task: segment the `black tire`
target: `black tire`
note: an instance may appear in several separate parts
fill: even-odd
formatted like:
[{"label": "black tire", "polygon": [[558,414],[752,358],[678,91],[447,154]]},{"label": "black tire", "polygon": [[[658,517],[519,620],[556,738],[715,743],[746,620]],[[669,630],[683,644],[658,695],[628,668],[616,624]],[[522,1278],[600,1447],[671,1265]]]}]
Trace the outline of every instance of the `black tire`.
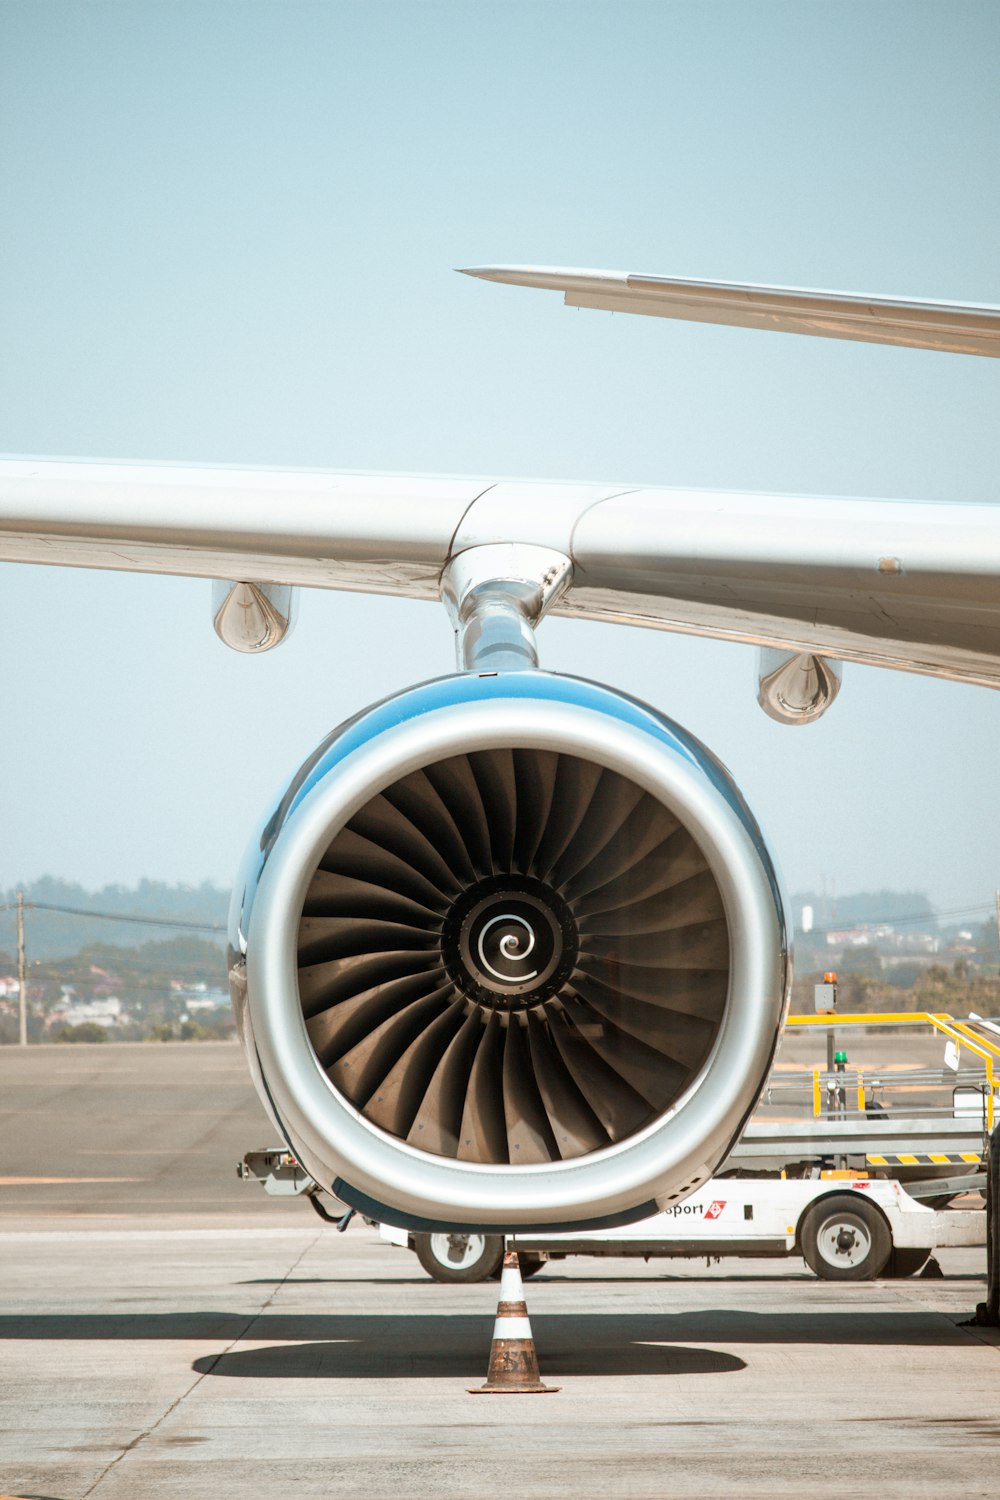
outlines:
[{"label": "black tire", "polygon": [[419,1262],[432,1278],[443,1283],[472,1283],[487,1280],[496,1272],[502,1263],[504,1245],[503,1236],[459,1233],[415,1234],[414,1246]]},{"label": "black tire", "polygon": [[882,1274],[889,1278],[903,1278],[915,1275],[923,1269],[930,1257],[931,1251],[926,1248],[894,1247]]},{"label": "black tire", "polygon": [[801,1251],[810,1269],[821,1279],[853,1281],[872,1280],[882,1274],[892,1251],[891,1233],[880,1211],[858,1194],[844,1193],[820,1200],[809,1208],[800,1223],[799,1240]]}]

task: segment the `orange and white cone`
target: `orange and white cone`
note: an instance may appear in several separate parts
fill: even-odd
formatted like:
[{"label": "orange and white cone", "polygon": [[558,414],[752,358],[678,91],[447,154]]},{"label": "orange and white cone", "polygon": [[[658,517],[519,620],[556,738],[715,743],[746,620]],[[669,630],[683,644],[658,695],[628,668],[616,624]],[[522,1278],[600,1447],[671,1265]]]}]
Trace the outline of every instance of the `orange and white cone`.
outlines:
[{"label": "orange and white cone", "polygon": [[481,1387],[470,1388],[471,1394],[553,1393],[561,1389],[541,1383],[534,1342],[525,1302],[517,1251],[507,1251],[504,1256],[499,1300],[491,1348],[487,1380]]}]

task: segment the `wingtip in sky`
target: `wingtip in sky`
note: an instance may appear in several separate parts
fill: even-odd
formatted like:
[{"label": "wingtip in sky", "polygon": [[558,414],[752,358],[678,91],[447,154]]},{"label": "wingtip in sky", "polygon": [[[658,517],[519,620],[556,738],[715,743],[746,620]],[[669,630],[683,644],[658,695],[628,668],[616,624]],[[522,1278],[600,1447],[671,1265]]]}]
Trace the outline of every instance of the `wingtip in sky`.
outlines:
[{"label": "wingtip in sky", "polygon": [[1000,307],[986,304],[963,304],[754,284],[731,283],[582,269],[511,265],[460,268],[462,273],[486,280],[541,289],[562,291],[567,306],[778,331],[1000,358]]}]

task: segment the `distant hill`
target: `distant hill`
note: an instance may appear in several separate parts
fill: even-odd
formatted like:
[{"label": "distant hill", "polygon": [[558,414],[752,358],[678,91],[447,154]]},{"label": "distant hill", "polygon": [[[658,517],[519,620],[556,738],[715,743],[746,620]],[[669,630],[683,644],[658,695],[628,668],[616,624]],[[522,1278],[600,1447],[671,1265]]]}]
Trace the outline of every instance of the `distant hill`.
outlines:
[{"label": "distant hill", "polygon": [[[187,932],[223,946],[229,893],[207,882],[195,887],[145,880],[134,887],[112,885],[93,891],[74,883],[46,877],[24,886],[25,905],[40,904],[25,913],[26,947],[30,961],[44,961],[71,956],[94,944],[135,948],[156,939]],[[16,912],[0,911],[0,949],[13,956],[16,951]],[[150,924],[71,915],[45,907],[60,907],[157,920]],[[0,906],[15,906],[17,895],[16,888],[0,892]],[[192,927],[165,927],[158,923],[197,924]],[[196,930],[203,926],[220,928],[217,934]]]},{"label": "distant hill", "polygon": [[813,908],[813,925],[815,929],[848,928],[865,925],[891,924],[907,918],[910,925],[925,919],[929,929],[937,928],[937,920],[933,905],[924,892],[880,890],[871,892],[858,892],[832,896],[828,893],[806,892],[795,893],[790,902],[790,924],[799,929],[804,905]]}]

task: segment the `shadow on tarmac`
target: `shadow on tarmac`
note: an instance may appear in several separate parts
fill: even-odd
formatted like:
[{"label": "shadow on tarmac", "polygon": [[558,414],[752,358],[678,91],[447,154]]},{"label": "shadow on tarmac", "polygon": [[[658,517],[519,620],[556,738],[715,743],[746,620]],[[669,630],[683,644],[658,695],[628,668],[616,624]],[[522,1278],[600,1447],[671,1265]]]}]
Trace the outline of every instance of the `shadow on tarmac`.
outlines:
[{"label": "shadow on tarmac", "polygon": [[[252,1378],[465,1377],[485,1366],[493,1311],[485,1308],[482,1314],[322,1314],[267,1312],[258,1316],[218,1311],[68,1315],[17,1315],[0,1317],[0,1339],[45,1340],[179,1340],[222,1345],[221,1351],[196,1358],[192,1368],[205,1375]],[[795,1312],[715,1309],[668,1313],[534,1315],[533,1328],[544,1370],[549,1375],[679,1374],[737,1372],[746,1362],[714,1345],[810,1344],[868,1346],[945,1346],[965,1343],[970,1336],[944,1313],[881,1310]]]},{"label": "shadow on tarmac", "polygon": [[[778,1275],[727,1272],[723,1275],[706,1275],[666,1272],[637,1277],[604,1275],[595,1277],[548,1269],[531,1277],[532,1286],[559,1285],[565,1287],[603,1287],[611,1285],[637,1286],[655,1284],[697,1285],[718,1287],[733,1283],[775,1287],[783,1282],[820,1288],[838,1284],[824,1281],[808,1271],[785,1271]],[[427,1287],[433,1282],[429,1275],[417,1274],[407,1277],[379,1277],[378,1281],[354,1282],[363,1285]],[[983,1272],[949,1272],[947,1277],[933,1278],[955,1282],[977,1282],[986,1290]],[[276,1276],[237,1283],[241,1285],[294,1285],[296,1280]],[[904,1278],[883,1277],[870,1284],[896,1286],[904,1281],[917,1282],[927,1279],[919,1274]],[[314,1278],[317,1284],[345,1284],[344,1277]],[[499,1273],[487,1280],[495,1283],[499,1281]],[[972,1301],[983,1300],[981,1296]]]},{"label": "shadow on tarmac", "polygon": [[[213,1376],[272,1379],[388,1377],[407,1378],[429,1377],[470,1379],[486,1369],[491,1329],[488,1320],[471,1319],[475,1329],[453,1333],[453,1319],[449,1319],[445,1344],[440,1324],[423,1330],[424,1343],[408,1328],[401,1330],[407,1337],[391,1336],[354,1342],[318,1342],[245,1348],[195,1360],[192,1369]],[[642,1343],[575,1344],[535,1335],[545,1376],[688,1375],[737,1372],[746,1368],[744,1360],[723,1351]],[[425,1320],[401,1319],[400,1324]]]}]

